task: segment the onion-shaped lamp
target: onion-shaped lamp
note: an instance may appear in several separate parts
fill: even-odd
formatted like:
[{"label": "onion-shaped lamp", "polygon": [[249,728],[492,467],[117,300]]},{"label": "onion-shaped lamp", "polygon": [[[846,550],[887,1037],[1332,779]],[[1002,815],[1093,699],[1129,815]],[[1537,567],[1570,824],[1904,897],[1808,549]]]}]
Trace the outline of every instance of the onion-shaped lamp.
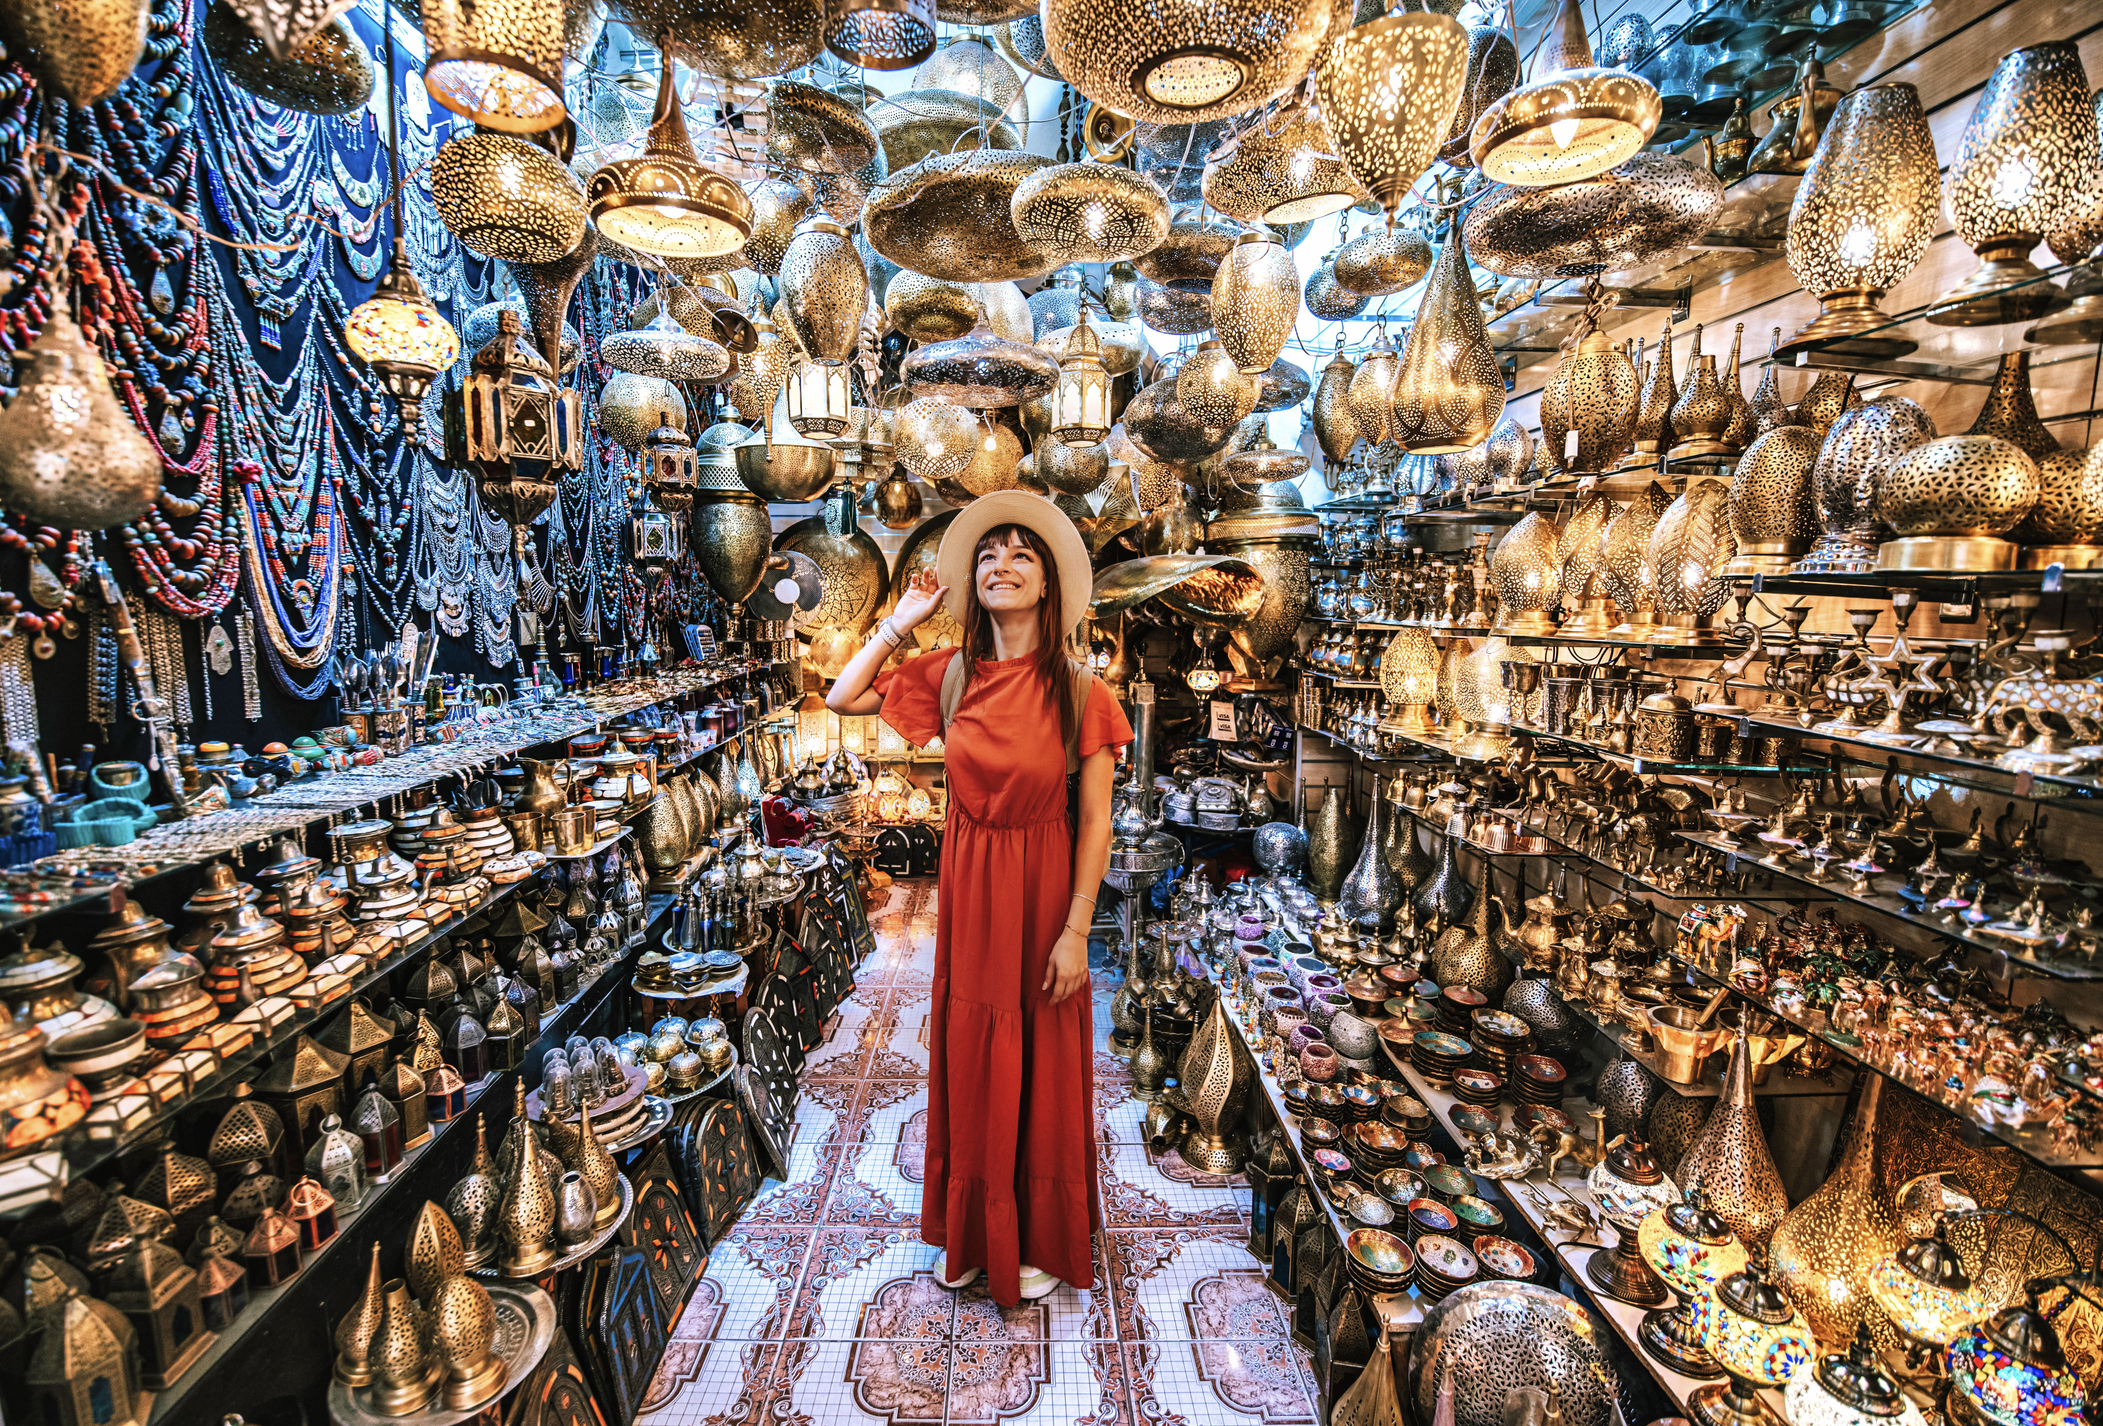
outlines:
[{"label": "onion-shaped lamp", "polygon": [[1268,233],[1251,231],[1239,236],[1214,273],[1211,290],[1211,307],[1215,334],[1240,371],[1256,378],[1271,369],[1292,332],[1300,309],[1300,283],[1291,253]]},{"label": "onion-shaped lamp", "polygon": [[1498,545],[1491,561],[1490,573],[1500,599],[1497,627],[1502,632],[1533,636],[1552,635],[1558,626],[1547,611],[1555,606],[1563,593],[1556,527],[1540,512],[1530,512],[1514,525]]},{"label": "onion-shaped lamp", "polygon": [[1520,187],[1538,187],[1578,181],[1613,169],[1640,150],[1656,130],[1664,106],[1655,86],[1627,70],[1595,66],[1579,0],[1564,0],[1559,19],[1558,50],[1539,61],[1547,71],[1493,104],[1475,124],[1468,151],[1487,179]]},{"label": "onion-shaped lamp", "polygon": [[405,441],[421,443],[423,429],[422,402],[432,380],[458,357],[460,345],[457,333],[434,306],[410,268],[398,230],[389,267],[370,297],[346,317],[344,339],[354,354],[365,361],[400,411]]},{"label": "onion-shaped lamp", "polygon": [[899,410],[895,430],[897,458],[918,477],[931,483],[957,476],[972,463],[978,442],[979,424],[972,411],[941,397],[920,397]]},{"label": "onion-shaped lamp", "polygon": [[1893,321],[1877,307],[1878,299],[1914,269],[1939,223],[1939,170],[1932,136],[1914,85],[1887,82],[1854,90],[1842,98],[1792,202],[1786,241],[1787,261],[1800,286],[1820,297],[1821,312],[1778,349],[1778,356],[1815,348],[1877,358],[1901,357],[1917,349],[1917,343],[1884,329]]},{"label": "onion-shaped lamp", "polygon": [[1206,339],[1180,369],[1175,380],[1175,396],[1192,418],[1204,426],[1233,427],[1252,412],[1258,393],[1256,381],[1242,371],[1218,339]]},{"label": "onion-shaped lamp", "polygon": [[1688,1418],[1700,1426],[1777,1426],[1777,1419],[1756,1394],[1761,1388],[1783,1386],[1810,1363],[1816,1345],[1808,1324],[1777,1286],[1766,1279],[1755,1262],[1721,1279],[1703,1315],[1704,1342],[1713,1360],[1727,1375],[1728,1385],[1703,1386],[1690,1395],[1687,1405]]},{"label": "onion-shaped lamp", "polygon": [[1679,1298],[1677,1306],[1646,1312],[1638,1328],[1638,1340],[1643,1350],[1670,1369],[1689,1376],[1708,1380],[1721,1374],[1702,1341],[1702,1318],[1707,1300],[1724,1277],[1744,1269],[1748,1254],[1727,1224],[1708,1207],[1705,1194],[1697,1189],[1687,1191],[1680,1201],[1646,1213],[1637,1231],[1639,1254]]},{"label": "onion-shaped lamp", "polygon": [[568,117],[562,79],[565,21],[562,0],[427,0],[421,10],[428,51],[423,80],[433,100],[484,128],[511,133],[536,133],[559,125]]},{"label": "onion-shaped lamp", "polygon": [[674,66],[667,57],[663,64],[655,111],[644,151],[636,157],[617,159],[594,171],[587,190],[591,216],[602,236],[631,251],[669,258],[703,259],[731,253],[741,248],[752,233],[753,204],[737,183],[701,164],[695,156],[674,83]]},{"label": "onion-shaped lamp", "polygon": [[1939,1218],[1930,1236],[1914,1239],[1872,1266],[1868,1279],[1868,1295],[1905,1338],[1924,1346],[1938,1346],[1948,1342],[1964,1328],[1986,1317],[1990,1304],[1977,1293],[1955,1247],[1949,1241],[1946,1224]]},{"label": "onion-shaped lamp", "polygon": [[1393,220],[1415,183],[1435,157],[1456,113],[1467,77],[1469,35],[1465,27],[1449,16],[1425,12],[1391,15],[1351,29],[1328,48],[1316,71],[1317,96],[1341,155]]},{"label": "onion-shaped lamp", "polygon": [[1965,127],[1956,161],[1950,166],[1946,196],[1956,232],[1981,257],[1982,267],[1930,307],[1927,320],[1937,325],[1974,326],[2034,320],[2069,305],[2064,292],[2046,280],[2028,255],[2044,235],[2075,215],[2097,157],[2097,125],[2077,44],[2053,42],[2014,50],[1998,63]]},{"label": "onion-shaped lamp", "polygon": [[1396,632],[1379,663],[1379,682],[1390,709],[1379,725],[1379,732],[1420,738],[1432,736],[1437,730],[1433,713],[1439,664],[1438,648],[1428,632],[1414,626]]},{"label": "onion-shaped lamp", "polygon": [[1876,477],[1876,513],[1898,536],[1878,546],[1878,569],[2005,570],[2014,568],[2017,546],[2004,536],[2024,518],[2040,497],[2043,479],[2034,460],[2017,445],[1995,436],[1970,434],[1936,438],[1913,447]]},{"label": "onion-shaped lamp", "polygon": [[1920,1409],[1902,1392],[1894,1378],[1879,1365],[1866,1324],[1858,1324],[1856,1335],[1846,1352],[1821,1355],[1808,1370],[1799,1370],[1785,1389],[1785,1412],[1792,1426],[1926,1426]]},{"label": "onion-shaped lamp", "polygon": [[2012,1305],[1961,1332],[1949,1345],[1946,1357],[1950,1386],[1946,1402],[1949,1419],[1960,1426],[2072,1426],[2084,1419],[2085,1392],[2082,1380],[2068,1362],[2058,1334],[2039,1299],[2050,1284],[2031,1283],[2024,1302]]},{"label": "onion-shaped lamp", "polygon": [[1101,343],[1089,321],[1085,303],[1060,358],[1059,376],[1052,397],[1050,434],[1066,446],[1080,448],[1098,447],[1108,435],[1111,427],[1109,380],[1101,352]]},{"label": "onion-shaped lamp", "polygon": [[576,251],[588,230],[586,197],[567,167],[539,145],[510,135],[474,130],[449,137],[434,159],[428,176],[434,207],[442,223],[465,247],[483,256],[513,263],[552,263]]},{"label": "onion-shaped lamp", "polygon": [[1671,1207],[1679,1198],[1679,1192],[1647,1145],[1631,1136],[1616,1140],[1587,1176],[1587,1186],[1599,1211],[1620,1233],[1614,1248],[1594,1252],[1586,1263],[1586,1277],[1601,1291],[1638,1307],[1655,1307],[1667,1301],[1665,1287],[1639,1251],[1640,1223],[1653,1211]]}]

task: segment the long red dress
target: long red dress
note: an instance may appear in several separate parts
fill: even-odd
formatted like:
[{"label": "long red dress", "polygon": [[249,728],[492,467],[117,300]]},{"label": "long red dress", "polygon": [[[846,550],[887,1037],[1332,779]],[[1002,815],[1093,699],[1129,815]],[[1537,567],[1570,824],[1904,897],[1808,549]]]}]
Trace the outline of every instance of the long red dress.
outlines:
[{"label": "long red dress", "polygon": [[[1065,755],[1057,711],[1045,701],[1032,656],[979,663],[945,741],[948,806],[940,875],[930,1043],[929,1106],[921,1223],[922,1239],[947,1250],[950,1275],[981,1267],[996,1303],[1019,1303],[1020,1266],[1028,1264],[1080,1288],[1092,1287],[1091,1238],[1101,1222],[1093,1132],[1091,995],[1086,987],[1055,1006],[1040,986],[1071,905],[1073,831],[1067,814]],[[954,649],[920,655],[877,680],[884,721],[916,745],[941,737],[940,683]],[[1131,727],[1106,685],[1096,679],[1081,721],[1080,755],[1131,742]]]}]

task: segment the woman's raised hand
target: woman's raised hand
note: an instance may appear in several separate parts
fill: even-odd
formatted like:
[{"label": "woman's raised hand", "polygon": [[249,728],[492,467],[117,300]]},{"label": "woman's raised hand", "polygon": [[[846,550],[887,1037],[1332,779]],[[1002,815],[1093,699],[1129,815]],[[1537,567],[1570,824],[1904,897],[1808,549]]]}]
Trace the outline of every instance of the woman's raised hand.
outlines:
[{"label": "woman's raised hand", "polygon": [[910,576],[891,617],[894,625],[901,633],[911,630],[933,615],[942,605],[949,587],[938,583],[934,571],[922,568]]}]

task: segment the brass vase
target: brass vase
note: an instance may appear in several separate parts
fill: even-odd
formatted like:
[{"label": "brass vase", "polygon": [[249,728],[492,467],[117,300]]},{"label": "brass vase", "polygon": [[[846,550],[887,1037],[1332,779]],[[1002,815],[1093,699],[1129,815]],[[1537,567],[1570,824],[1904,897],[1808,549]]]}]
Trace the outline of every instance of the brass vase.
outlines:
[{"label": "brass vase", "polygon": [[1764,1253],[1788,1210],[1788,1200],[1761,1128],[1752,1087],[1754,1065],[1742,1023],[1735,1037],[1722,1092],[1707,1124],[1681,1161],[1675,1178],[1683,1190],[1702,1189],[1712,1206],[1750,1250]]},{"label": "brass vase", "polygon": [[[1405,807],[1398,804],[1391,808],[1385,852],[1388,866],[1406,898],[1411,897],[1436,865],[1422,847],[1415,819]],[[1390,802],[1404,785],[1399,778],[1390,782]]]},{"label": "brass vase", "polygon": [[1672,327],[1669,318],[1659,342],[1654,362],[1643,385],[1631,438],[1631,453],[1623,464],[1638,465],[1655,464],[1674,444],[1671,414],[1678,397],[1672,352]]},{"label": "brass vase", "polygon": [[1907,1242],[1894,1204],[1879,1175],[1878,1114],[1884,1078],[1867,1070],[1847,1142],[1837,1167],[1824,1184],[1784,1216],[1769,1245],[1771,1275],[1812,1326],[1820,1341],[1837,1344],[1851,1339],[1858,1325],[1866,1327],[1880,1351],[1900,1345],[1895,1328],[1869,1294],[1871,1268]]},{"label": "brass vase", "polygon": [[2030,352],[2026,350],[2003,353],[1992,385],[1979,413],[1965,434],[1998,437],[2019,447],[2035,461],[2059,450],[2059,445],[2039,417],[2030,383]]},{"label": "brass vase", "polygon": [[1159,1096],[1166,1082],[1168,1066],[1166,1057],[1156,1042],[1153,1022],[1154,1006],[1148,1005],[1141,1009],[1142,1028],[1140,1042],[1130,1061],[1134,1097],[1150,1103]]},{"label": "brass vase", "polygon": [[1759,435],[1735,466],[1729,488],[1729,518],[1737,550],[1722,572],[1733,575],[1764,573],[1785,574],[1817,533],[1811,471],[1820,451],[1821,437],[1808,426],[1788,425]]},{"label": "brass vase", "polygon": [[1210,1012],[1187,1047],[1179,1070],[1179,1080],[1194,1123],[1181,1145],[1184,1160],[1203,1172],[1231,1175],[1241,1172],[1248,1152],[1240,1133],[1249,1084],[1249,1066],[1240,1048],[1238,1033],[1228,1024],[1224,997],[1215,994]]},{"label": "brass vase", "polygon": [[1722,438],[1731,421],[1732,407],[1716,368],[1716,358],[1701,351],[1703,326],[1695,326],[1684,387],[1671,410],[1671,423],[1676,439],[1669,454],[1675,460],[1736,454],[1737,450]]},{"label": "brass vase", "polygon": [[1384,935],[1392,929],[1395,912],[1403,899],[1402,885],[1389,866],[1385,854],[1385,820],[1393,814],[1386,809],[1377,776],[1366,823],[1360,842],[1360,855],[1338,890],[1337,903],[1342,913],[1360,926]]},{"label": "brass vase", "polygon": [[1304,818],[1308,838],[1307,873],[1310,888],[1321,901],[1332,902],[1336,900],[1348,870],[1357,860],[1364,829],[1363,821],[1349,812],[1349,787],[1327,787],[1322,803]]}]

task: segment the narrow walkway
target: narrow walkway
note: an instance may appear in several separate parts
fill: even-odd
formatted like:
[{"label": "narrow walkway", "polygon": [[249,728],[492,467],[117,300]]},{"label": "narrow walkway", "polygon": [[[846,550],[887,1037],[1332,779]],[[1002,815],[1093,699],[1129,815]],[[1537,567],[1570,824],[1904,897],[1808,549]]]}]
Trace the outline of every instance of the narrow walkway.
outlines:
[{"label": "narrow walkway", "polygon": [[926,1111],[926,1026],[935,944],[935,886],[901,881],[873,920],[878,942],[828,1042],[809,1059],[786,1184],[770,1182],[718,1246],[675,1333],[639,1418],[650,1426],[787,1426],[870,1422],[898,1426],[989,1426],[999,1421],[1100,1426],[1312,1426],[1312,1379],[1276,1297],[1248,1249],[1244,1183],[1193,1171],[1176,1155],[1150,1156],[1125,1065],[1106,1050],[1113,975],[1095,970],[1097,1142],[1105,1217],[1094,1292],[1062,1286],[1053,1296],[1004,1312],[977,1288],[950,1294],[932,1280],[936,1251],[917,1236]]}]

